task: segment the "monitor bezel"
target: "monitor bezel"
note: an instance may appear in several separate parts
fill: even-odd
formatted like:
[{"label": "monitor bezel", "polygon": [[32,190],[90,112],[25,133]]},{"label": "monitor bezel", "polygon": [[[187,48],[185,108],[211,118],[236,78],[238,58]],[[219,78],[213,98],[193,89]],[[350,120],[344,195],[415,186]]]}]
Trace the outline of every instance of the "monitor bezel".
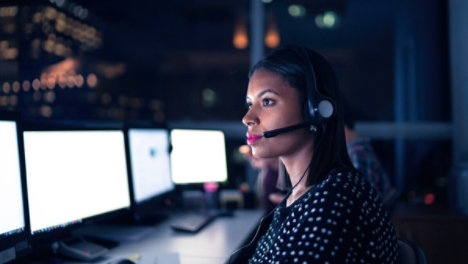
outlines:
[{"label": "monitor bezel", "polygon": [[0,110],[0,121],[12,121],[16,123],[16,131],[18,146],[18,150],[20,170],[21,187],[23,204],[24,229],[21,231],[11,235],[0,235],[0,252],[13,248],[15,251],[15,261],[31,253],[31,240],[30,233],[29,212],[27,194],[27,186],[25,170],[24,155],[21,115],[19,112]]},{"label": "monitor bezel", "polygon": [[[137,221],[144,220],[145,217],[148,217],[154,214],[156,208],[163,208],[168,206],[164,203],[166,199],[170,199],[176,192],[176,184],[173,182],[171,174],[171,181],[173,184],[173,188],[161,193],[148,198],[142,201],[138,202],[136,200],[134,191],[131,155],[130,148],[130,130],[162,130],[167,132],[167,137],[169,145],[169,150],[168,148],[169,155],[172,147],[170,139],[170,129],[164,124],[156,124],[145,122],[141,122],[134,121],[125,123],[125,137],[127,157],[127,165],[129,178],[131,198],[132,210],[132,214],[133,220]],[[169,166],[171,167],[170,158],[169,156]]]},{"label": "monitor bezel", "polygon": [[[32,234],[31,230],[29,230],[31,240],[33,244],[39,244],[45,241],[53,241],[62,239],[70,235],[75,230],[84,226],[95,223],[100,223],[120,218],[130,214],[131,210],[131,203],[130,188],[129,190],[129,198],[130,204],[126,207],[81,219],[76,219],[81,221],[80,222],[74,223],[44,232],[40,232]],[[58,131],[117,131],[123,133],[124,147],[125,148],[125,136],[124,125],[119,123],[91,122],[80,123],[82,122],[61,124],[60,122],[52,123],[43,123],[39,122],[37,123],[31,123],[27,124],[23,132]],[[130,186],[128,171],[128,162],[127,151],[125,150],[125,162],[128,183]]]}]

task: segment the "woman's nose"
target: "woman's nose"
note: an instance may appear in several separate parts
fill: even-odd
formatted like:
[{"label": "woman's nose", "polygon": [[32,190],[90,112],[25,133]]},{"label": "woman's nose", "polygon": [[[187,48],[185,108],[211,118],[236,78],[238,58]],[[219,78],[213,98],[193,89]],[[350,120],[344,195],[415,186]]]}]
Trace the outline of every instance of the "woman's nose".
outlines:
[{"label": "woman's nose", "polygon": [[258,124],[258,118],[252,110],[254,109],[249,109],[242,119],[243,124],[249,127],[253,125]]}]

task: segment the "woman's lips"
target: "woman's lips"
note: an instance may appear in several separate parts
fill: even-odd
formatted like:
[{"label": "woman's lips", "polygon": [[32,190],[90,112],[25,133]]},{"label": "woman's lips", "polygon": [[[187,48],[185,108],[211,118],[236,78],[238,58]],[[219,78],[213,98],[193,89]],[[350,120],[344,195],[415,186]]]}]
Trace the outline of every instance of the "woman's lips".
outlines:
[{"label": "woman's lips", "polygon": [[259,135],[247,133],[247,144],[251,145],[252,144],[254,143],[263,137],[262,135]]}]

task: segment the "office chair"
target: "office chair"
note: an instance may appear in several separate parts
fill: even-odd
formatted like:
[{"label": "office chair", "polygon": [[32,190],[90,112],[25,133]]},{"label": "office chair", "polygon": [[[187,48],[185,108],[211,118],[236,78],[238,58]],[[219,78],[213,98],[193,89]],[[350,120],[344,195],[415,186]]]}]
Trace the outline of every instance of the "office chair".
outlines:
[{"label": "office chair", "polygon": [[415,243],[411,241],[399,238],[398,239],[398,243],[400,250],[400,260],[402,264],[427,264],[425,255],[422,249]]}]

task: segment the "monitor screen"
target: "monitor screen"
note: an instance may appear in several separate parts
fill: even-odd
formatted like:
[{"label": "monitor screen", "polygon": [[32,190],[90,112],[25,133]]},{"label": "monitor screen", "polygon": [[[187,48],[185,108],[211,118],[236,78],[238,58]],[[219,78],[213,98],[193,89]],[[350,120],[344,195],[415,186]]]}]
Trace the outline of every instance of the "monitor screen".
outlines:
[{"label": "monitor screen", "polygon": [[130,207],[130,200],[126,160],[124,134],[119,130],[84,130],[80,131],[24,131],[24,142],[29,209],[31,233],[36,234],[53,230],[83,221],[83,219]]},{"label": "monitor screen", "polygon": [[217,130],[205,130],[183,129],[173,129],[170,135],[172,147],[171,160],[172,176],[174,183],[179,184],[201,183],[212,182],[224,182],[228,180],[224,132]]},{"label": "monitor screen", "polygon": [[24,180],[22,176],[22,156],[20,140],[18,132],[18,125],[15,116],[3,112],[0,122],[0,216],[0,263],[11,261],[21,256],[27,251],[29,247],[27,239],[27,224],[25,214],[25,204],[22,181]]},{"label": "monitor screen", "polygon": [[149,129],[141,128],[129,128],[128,135],[130,159],[130,163],[135,203],[139,203],[168,192],[174,189],[174,185],[171,178],[169,150],[169,132],[165,129],[159,129],[153,128]]},{"label": "monitor screen", "polygon": [[16,122],[14,121],[0,121],[0,204],[0,211],[2,216],[0,223],[0,236],[7,236],[24,230],[25,226],[23,204],[23,199],[21,183],[21,171],[19,157],[19,152]]}]

